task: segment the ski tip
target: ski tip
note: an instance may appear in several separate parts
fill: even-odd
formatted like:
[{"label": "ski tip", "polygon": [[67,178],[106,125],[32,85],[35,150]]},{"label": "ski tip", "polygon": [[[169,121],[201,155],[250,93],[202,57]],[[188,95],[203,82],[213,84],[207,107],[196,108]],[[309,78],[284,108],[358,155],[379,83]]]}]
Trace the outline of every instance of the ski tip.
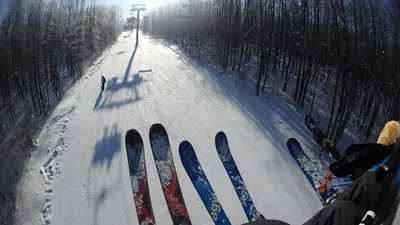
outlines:
[{"label": "ski tip", "polygon": [[215,145],[217,149],[218,152],[220,146],[224,143],[228,144],[227,143],[227,138],[224,132],[222,131],[220,131],[216,134],[215,139]]},{"label": "ski tip", "polygon": [[194,149],[193,148],[190,142],[189,142],[185,140],[181,142],[179,146],[179,152],[181,159],[183,155],[188,152],[188,150]]},{"label": "ski tip", "polygon": [[298,145],[299,143],[297,139],[295,138],[290,138],[289,140],[288,138],[287,144],[288,146],[293,144]]},{"label": "ski tip", "polygon": [[150,129],[150,138],[155,134],[166,135],[167,133],[164,127],[161,123],[156,123],[152,125]]},{"label": "ski tip", "polygon": [[136,130],[135,129],[131,129],[126,132],[125,139],[125,146],[128,150],[128,145],[133,146],[135,146],[139,144],[143,145],[143,141],[141,136],[139,132]]},{"label": "ski tip", "polygon": [[179,149],[183,148],[181,149],[186,149],[190,147],[192,147],[192,145],[186,140],[185,140],[181,142],[179,146]]},{"label": "ski tip", "polygon": [[301,148],[301,146],[299,142],[296,138],[290,138],[289,140],[288,138],[287,145],[288,147],[294,145],[300,148]]},{"label": "ski tip", "polygon": [[142,139],[140,134],[137,130],[133,129],[131,129],[127,131],[125,137],[125,142],[132,142],[130,143],[142,142]]},{"label": "ski tip", "polygon": [[224,132],[223,131],[219,131],[216,135],[215,140],[217,141],[218,140],[222,140],[227,139],[227,138]]}]

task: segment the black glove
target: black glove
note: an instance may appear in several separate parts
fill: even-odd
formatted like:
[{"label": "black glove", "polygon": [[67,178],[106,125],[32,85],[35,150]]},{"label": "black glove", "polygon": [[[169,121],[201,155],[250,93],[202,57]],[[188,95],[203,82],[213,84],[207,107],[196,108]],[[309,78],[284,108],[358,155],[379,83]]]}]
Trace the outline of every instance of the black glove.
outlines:
[{"label": "black glove", "polygon": [[346,150],[342,158],[333,163],[329,167],[330,171],[336,176],[341,177],[352,175],[352,180],[356,179],[360,176],[366,171],[372,167],[380,163],[392,153],[394,148],[394,144],[389,146],[384,145],[375,143],[369,144],[358,144],[349,146]]}]

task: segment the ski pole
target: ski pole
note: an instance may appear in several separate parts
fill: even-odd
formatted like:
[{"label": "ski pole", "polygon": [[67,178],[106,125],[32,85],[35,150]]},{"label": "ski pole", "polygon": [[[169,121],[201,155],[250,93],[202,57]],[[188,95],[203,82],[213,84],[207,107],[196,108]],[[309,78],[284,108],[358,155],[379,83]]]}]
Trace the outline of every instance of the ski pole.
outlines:
[{"label": "ski pole", "polygon": [[333,187],[346,186],[351,184],[353,182],[348,181],[350,182],[337,183],[333,184],[328,184],[327,187]]},{"label": "ski pole", "polygon": [[[334,179],[347,178],[351,178],[351,175],[348,175],[343,177],[331,176],[330,178]],[[324,177],[327,178],[329,177]]]},{"label": "ski pole", "polygon": [[[330,184],[332,180],[333,179],[337,179],[338,177],[333,175],[330,171],[328,171],[323,181],[319,186],[319,188],[320,192],[324,192],[328,189],[326,188],[342,186],[346,186],[352,183],[350,182],[345,182],[333,184]],[[347,175],[346,177],[348,177]]]}]

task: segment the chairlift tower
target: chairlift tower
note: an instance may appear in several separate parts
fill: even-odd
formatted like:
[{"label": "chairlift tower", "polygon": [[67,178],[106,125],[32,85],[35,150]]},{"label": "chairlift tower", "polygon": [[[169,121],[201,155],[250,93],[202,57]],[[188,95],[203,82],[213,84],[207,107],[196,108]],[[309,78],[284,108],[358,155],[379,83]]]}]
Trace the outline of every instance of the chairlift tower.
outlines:
[{"label": "chairlift tower", "polygon": [[131,10],[131,14],[133,14],[135,10],[136,12],[137,10],[137,16],[136,21],[137,19],[136,34],[136,45],[140,44],[139,43],[139,27],[140,15],[140,11],[145,11],[146,9],[146,4],[134,4],[133,6],[132,4]]}]

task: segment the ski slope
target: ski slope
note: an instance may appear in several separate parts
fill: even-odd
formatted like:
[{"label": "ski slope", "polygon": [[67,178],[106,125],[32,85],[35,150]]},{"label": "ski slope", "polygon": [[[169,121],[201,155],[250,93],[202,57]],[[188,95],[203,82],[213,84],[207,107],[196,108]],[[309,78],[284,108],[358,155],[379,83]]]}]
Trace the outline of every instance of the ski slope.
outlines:
[{"label": "ski slope", "polygon": [[[52,113],[37,139],[38,149],[31,158],[22,184],[18,207],[19,224],[55,224],[59,225],[76,224],[98,225],[109,224],[129,225],[138,223],[132,194],[124,140],[126,131],[133,128],[138,130],[143,137],[150,192],[157,224],[172,224],[157,173],[148,138],[150,126],[154,123],[162,123],[167,130],[180,183],[187,207],[193,224],[209,224],[213,223],[183,167],[179,157],[178,146],[183,139],[191,142],[212,186],[232,224],[241,224],[248,221],[215,148],[214,139],[217,132],[221,130],[226,133],[233,156],[257,208],[266,218],[280,219],[292,224],[302,224],[321,208],[320,202],[307,180],[286,149],[286,140],[295,136],[306,149],[311,147],[311,134],[306,129],[301,115],[279,99],[253,96],[228,77],[218,73],[204,60],[194,60],[170,44],[141,35],[139,45],[135,48],[135,32],[129,36],[125,32],[88,70],[80,81],[68,92],[63,100]],[[100,76],[105,76],[107,80],[105,92],[100,91]]]}]

